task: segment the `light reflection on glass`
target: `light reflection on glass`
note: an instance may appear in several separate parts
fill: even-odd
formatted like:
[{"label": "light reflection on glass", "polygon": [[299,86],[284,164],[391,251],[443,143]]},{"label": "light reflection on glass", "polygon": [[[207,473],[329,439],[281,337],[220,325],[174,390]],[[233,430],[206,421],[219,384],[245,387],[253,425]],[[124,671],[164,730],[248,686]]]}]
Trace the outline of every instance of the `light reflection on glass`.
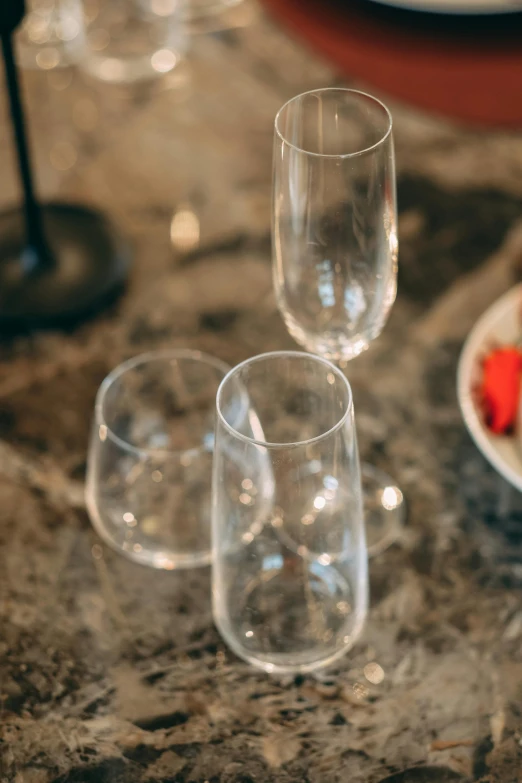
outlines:
[{"label": "light reflection on glass", "polygon": [[58,38],[65,42],[73,40],[80,33],[80,26],[78,21],[71,17],[64,17],[57,27],[57,34]]},{"label": "light reflection on glass", "polygon": [[323,481],[323,485],[329,490],[334,490],[338,488],[339,484],[338,480],[335,477],[328,475],[324,477]]},{"label": "light reflection on glass", "polygon": [[131,512],[127,512],[123,514],[123,519],[126,523],[128,526],[132,527],[136,525],[136,521],[134,516]]},{"label": "light reflection on glass", "polygon": [[163,555],[159,555],[157,561],[158,567],[167,570],[174,570],[175,566],[171,559]]},{"label": "light reflection on glass", "polygon": [[87,35],[87,53],[80,66],[91,75],[106,82],[121,83],[130,83],[153,79],[172,72],[182,59],[187,45],[187,37],[182,18],[182,10],[185,0],[130,0],[116,2],[84,0],[86,5]]},{"label": "light reflection on glass", "polygon": [[255,520],[252,524],[250,528],[251,532],[256,536],[260,534],[263,530],[264,527],[262,522],[259,520]]},{"label": "light reflection on glass", "polygon": [[99,70],[99,74],[102,79],[108,81],[113,81],[117,82],[123,80],[125,73],[125,66],[121,61],[115,58],[106,58],[100,66]]},{"label": "light reflection on glass", "polygon": [[199,245],[200,237],[200,222],[198,217],[194,211],[188,207],[183,206],[176,211],[172,219],[170,229],[170,236],[172,245],[178,250],[186,253]]},{"label": "light reflection on glass", "polygon": [[364,675],[368,681],[374,684],[379,684],[383,681],[385,677],[385,673],[383,669],[377,662],[372,662],[367,664],[364,668]]},{"label": "light reflection on glass", "polygon": [[38,66],[44,70],[49,70],[58,66],[60,60],[60,56],[58,50],[53,47],[51,47],[42,50],[36,54],[36,62]]},{"label": "light reflection on glass", "polygon": [[155,52],[151,57],[151,64],[154,70],[160,73],[166,73],[173,69],[177,62],[177,57],[170,49],[162,49]]},{"label": "light reflection on glass", "polygon": [[387,510],[392,510],[398,507],[402,503],[403,499],[403,495],[399,488],[395,486],[389,486],[384,488],[382,495],[381,502],[383,507]]},{"label": "light reflection on glass", "polygon": [[84,21],[81,0],[50,0],[46,3],[39,0],[30,0],[26,3],[27,11],[26,16],[17,37],[19,60],[22,67],[49,70],[74,64],[79,61],[84,52]]},{"label": "light reflection on glass", "polygon": [[366,698],[369,694],[369,689],[361,683],[355,683],[353,686],[353,691],[356,698],[361,700]]},{"label": "light reflection on glass", "polygon": [[25,30],[28,37],[34,44],[45,44],[50,38],[50,31],[45,19],[39,17],[34,15],[30,15],[25,25]]}]

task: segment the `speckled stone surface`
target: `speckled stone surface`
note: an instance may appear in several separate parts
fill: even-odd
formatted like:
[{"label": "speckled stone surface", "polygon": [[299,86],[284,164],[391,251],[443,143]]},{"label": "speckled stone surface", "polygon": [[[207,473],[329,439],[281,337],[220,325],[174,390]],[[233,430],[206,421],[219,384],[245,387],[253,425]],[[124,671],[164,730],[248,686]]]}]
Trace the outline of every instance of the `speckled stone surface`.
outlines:
[{"label": "speckled stone surface", "polygon": [[[127,293],[112,311],[68,335],[42,334],[0,344],[0,778],[3,783],[341,783],[441,783],[448,781],[519,783],[522,775],[522,504],[485,462],[465,432],[456,402],[454,372],[463,340],[480,311],[519,278],[522,264],[522,145],[520,137],[457,127],[394,104],[400,207],[400,293],[389,323],[374,347],[350,366],[362,454],[397,477],[408,499],[409,519],[400,542],[371,563],[372,608],[364,637],[337,668],[320,676],[278,680],[254,671],[227,651],[211,622],[208,570],[162,574],[132,564],[102,546],[90,527],[82,498],[89,423],[96,389],[106,372],[123,358],[154,346],[200,347],[232,364],[260,351],[293,346],[276,311],[271,285],[269,237],[272,120],[281,103],[302,90],[339,82],[329,68],[274,26],[255,6],[242,9],[243,27],[195,39],[185,80],[127,94],[85,83],[78,74],[26,74],[42,191],[47,195],[94,203],[108,212],[134,244],[135,262]],[[199,216],[201,236],[197,248],[172,247],[169,234],[173,212],[189,208]],[[16,196],[4,115],[0,125],[1,203],[10,204]],[[377,661],[386,674],[379,686],[370,684],[363,669]]]}]

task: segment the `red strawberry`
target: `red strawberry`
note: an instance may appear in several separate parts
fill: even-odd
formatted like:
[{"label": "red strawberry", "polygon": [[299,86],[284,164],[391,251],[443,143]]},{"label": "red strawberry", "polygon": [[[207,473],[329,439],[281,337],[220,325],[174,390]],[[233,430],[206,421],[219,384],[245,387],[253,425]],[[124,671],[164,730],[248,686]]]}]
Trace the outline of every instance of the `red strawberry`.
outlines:
[{"label": "red strawberry", "polygon": [[522,361],[522,355],[519,349],[513,346],[509,346],[496,349],[490,352],[485,359],[483,367],[482,396],[485,408],[487,427],[496,434],[503,434],[514,430],[518,414],[521,381]]}]

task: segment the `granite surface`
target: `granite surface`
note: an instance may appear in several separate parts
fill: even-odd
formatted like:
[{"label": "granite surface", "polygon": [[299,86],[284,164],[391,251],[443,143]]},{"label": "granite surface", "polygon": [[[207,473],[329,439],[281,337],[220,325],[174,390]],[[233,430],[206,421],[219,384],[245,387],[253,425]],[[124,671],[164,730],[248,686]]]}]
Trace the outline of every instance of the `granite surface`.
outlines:
[{"label": "granite surface", "polygon": [[[273,116],[284,101],[301,90],[340,82],[330,69],[251,6],[244,6],[236,28],[194,39],[188,65],[173,79],[129,93],[88,83],[77,73],[25,74],[43,194],[94,203],[111,214],[134,245],[135,261],[128,290],[113,310],[67,335],[46,333],[0,343],[0,777],[2,783],[342,783],[441,783],[448,781],[515,783],[522,779],[522,503],[484,461],[465,432],[455,399],[455,367],[463,340],[480,311],[520,277],[522,266],[522,144],[519,136],[458,127],[389,101],[395,118],[401,220],[399,296],[388,326],[373,348],[350,366],[362,454],[394,474],[406,494],[410,514],[401,541],[371,563],[371,612],[365,633],[355,649],[333,670],[316,677],[272,679],[240,662],[226,649],[211,621],[208,570],[160,573],[134,565],[103,547],[90,527],[84,506],[83,485],[89,424],[96,389],[106,372],[123,358],[154,346],[200,347],[232,364],[260,351],[293,346],[276,311],[271,285],[269,213]],[[4,114],[0,123],[1,203],[9,204],[17,197]],[[377,661],[386,675],[377,686],[364,675],[366,665]]]}]

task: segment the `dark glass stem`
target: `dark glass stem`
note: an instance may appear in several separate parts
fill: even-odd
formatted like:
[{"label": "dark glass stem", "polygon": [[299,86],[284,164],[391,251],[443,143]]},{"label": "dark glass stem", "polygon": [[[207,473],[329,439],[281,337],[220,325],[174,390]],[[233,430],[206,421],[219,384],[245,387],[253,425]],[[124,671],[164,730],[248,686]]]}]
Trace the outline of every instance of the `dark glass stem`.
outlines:
[{"label": "dark glass stem", "polygon": [[13,131],[17,152],[19,172],[23,188],[27,244],[22,255],[22,262],[27,273],[37,271],[52,266],[52,257],[45,238],[42,224],[41,211],[35,195],[29,152],[26,136],[23,109],[21,100],[18,76],[14,55],[12,37],[10,33],[2,33],[1,38],[6,80]]}]

